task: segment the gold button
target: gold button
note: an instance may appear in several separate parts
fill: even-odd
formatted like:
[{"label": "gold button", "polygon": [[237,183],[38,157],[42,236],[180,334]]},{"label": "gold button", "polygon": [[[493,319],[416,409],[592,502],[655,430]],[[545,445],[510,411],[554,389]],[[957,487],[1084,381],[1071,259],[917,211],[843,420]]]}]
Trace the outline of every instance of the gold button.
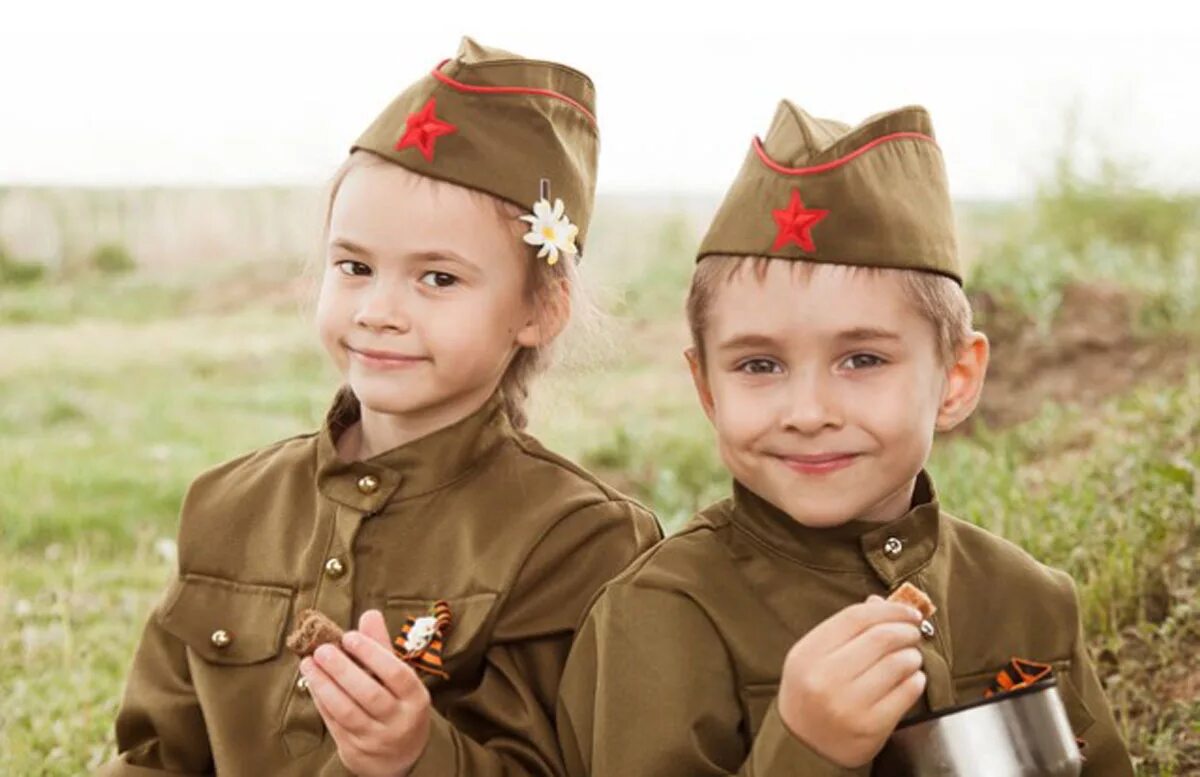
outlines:
[{"label": "gold button", "polygon": [[345,566],[340,559],[335,557],[328,559],[325,563],[324,568],[327,575],[332,578],[340,578],[346,571]]},{"label": "gold button", "polygon": [[300,675],[295,683],[295,687],[298,692],[302,694],[309,694],[309,685],[308,680],[304,675]]},{"label": "gold button", "polygon": [[888,537],[884,544],[883,548],[884,554],[891,558],[897,558],[901,553],[903,549],[903,543],[899,538],[893,537]]},{"label": "gold button", "polygon": [[232,641],[232,635],[224,629],[218,629],[212,633],[210,640],[212,645],[219,649],[222,649],[228,646]]},{"label": "gold button", "polygon": [[920,625],[919,629],[921,634],[927,639],[932,638],[935,634],[935,628],[932,622],[928,620],[923,620]]},{"label": "gold button", "polygon": [[358,489],[364,494],[373,494],[379,487],[380,483],[377,477],[368,474],[361,477],[357,482]]}]

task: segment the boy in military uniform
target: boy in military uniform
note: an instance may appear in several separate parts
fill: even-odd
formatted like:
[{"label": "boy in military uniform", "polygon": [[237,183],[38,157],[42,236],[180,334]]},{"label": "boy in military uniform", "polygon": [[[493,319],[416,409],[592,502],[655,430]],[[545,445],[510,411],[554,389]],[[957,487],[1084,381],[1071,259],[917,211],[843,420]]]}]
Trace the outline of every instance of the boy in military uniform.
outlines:
[{"label": "boy in military uniform", "polygon": [[[715,428],[720,454],[735,480],[732,496],[705,510],[604,588],[581,627],[560,687],[559,731],[569,774],[579,777],[699,777],[709,775],[864,775],[902,718],[984,697],[1014,656],[1053,667],[1074,733],[1086,742],[1086,775],[1131,775],[1131,764],[1086,651],[1073,581],[996,536],[944,513],[925,467],[934,434],[961,424],[977,405],[988,361],[988,340],[971,328],[969,305],[962,291],[945,172],[927,112],[914,106],[877,116],[856,127],[815,118],[784,101],[764,141],[757,138],[703,241],[687,304],[694,345],[687,354],[702,407]],[[925,592],[937,610],[930,616],[884,598],[907,582]]]},{"label": "boy in military uniform", "polygon": [[[118,757],[101,769],[103,775],[406,775],[413,777],[562,774],[554,721],[557,684],[575,627],[597,589],[661,536],[652,514],[523,433],[523,401],[546,348],[564,325],[593,201],[597,140],[592,83],[579,71],[481,46],[467,39],[458,53],[403,92],[363,134],[336,180],[327,225],[327,251],[317,316],[321,341],[346,380],[320,432],[292,438],[221,465],[195,480],[182,506],[177,575],[145,628],[116,722]],[[290,642],[304,659],[284,649],[284,635],[304,621]]]}]

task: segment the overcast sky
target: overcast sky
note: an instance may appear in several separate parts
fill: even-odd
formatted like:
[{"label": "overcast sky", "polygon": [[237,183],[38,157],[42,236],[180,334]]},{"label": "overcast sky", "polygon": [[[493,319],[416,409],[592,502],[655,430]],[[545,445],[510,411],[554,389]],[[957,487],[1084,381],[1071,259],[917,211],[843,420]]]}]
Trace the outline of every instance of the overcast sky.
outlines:
[{"label": "overcast sky", "polygon": [[1086,139],[1138,163],[1149,183],[1200,190],[1200,19],[1194,3],[1002,2],[886,2],[580,3],[424,0],[319,4],[152,0],[75,3],[0,0],[0,184],[231,184],[323,182],[341,160],[349,144],[394,95],[456,49],[461,34],[529,56],[561,60],[590,74],[597,84],[602,140],[600,186],[605,192],[668,191],[721,192],[740,164],[753,134],[765,132],[779,98],[789,97],[811,113],[855,122],[874,112],[914,102],[928,106],[946,156],[953,190],[959,197],[1005,197],[1029,193],[1059,143],[1067,106],[1078,104]]}]

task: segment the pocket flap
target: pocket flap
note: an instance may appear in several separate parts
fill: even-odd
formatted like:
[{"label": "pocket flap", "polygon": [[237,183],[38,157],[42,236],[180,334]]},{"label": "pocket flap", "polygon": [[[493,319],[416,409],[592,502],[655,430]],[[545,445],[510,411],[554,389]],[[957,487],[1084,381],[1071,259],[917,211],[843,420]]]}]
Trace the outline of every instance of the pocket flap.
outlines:
[{"label": "pocket flap", "polygon": [[[1079,737],[1093,724],[1094,718],[1071,679],[1072,663],[1070,659],[1062,659],[1048,661],[1052,668],[1059,692],[1074,734]],[[1001,670],[1000,669],[969,673],[955,678],[955,704],[962,704],[984,698],[985,691],[991,686],[996,675]]]},{"label": "pocket flap", "polygon": [[286,587],[243,583],[197,574],[187,574],[175,583],[158,617],[164,629],[182,641],[204,660],[217,664],[236,665],[252,664],[267,660],[277,655],[281,650],[294,592]]},{"label": "pocket flap", "polygon": [[746,717],[746,722],[750,739],[756,738],[764,720],[778,694],[779,684],[748,684],[741,687],[740,694],[743,707]]},{"label": "pocket flap", "polygon": [[1075,736],[1082,737],[1091,726],[1095,720],[1082,695],[1076,687],[1071,678],[1071,661],[1061,661],[1054,664],[1054,674],[1057,680],[1060,694]]}]

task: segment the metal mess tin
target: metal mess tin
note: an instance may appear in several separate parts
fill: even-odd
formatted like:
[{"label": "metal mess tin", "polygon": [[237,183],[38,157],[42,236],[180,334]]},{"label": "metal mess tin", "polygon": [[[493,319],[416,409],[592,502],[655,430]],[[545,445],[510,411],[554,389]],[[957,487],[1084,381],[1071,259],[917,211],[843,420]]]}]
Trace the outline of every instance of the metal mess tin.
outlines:
[{"label": "metal mess tin", "polygon": [[1079,777],[1083,761],[1054,679],[1050,678],[1025,688],[941,710],[904,724],[894,732],[872,766],[872,777]]}]

